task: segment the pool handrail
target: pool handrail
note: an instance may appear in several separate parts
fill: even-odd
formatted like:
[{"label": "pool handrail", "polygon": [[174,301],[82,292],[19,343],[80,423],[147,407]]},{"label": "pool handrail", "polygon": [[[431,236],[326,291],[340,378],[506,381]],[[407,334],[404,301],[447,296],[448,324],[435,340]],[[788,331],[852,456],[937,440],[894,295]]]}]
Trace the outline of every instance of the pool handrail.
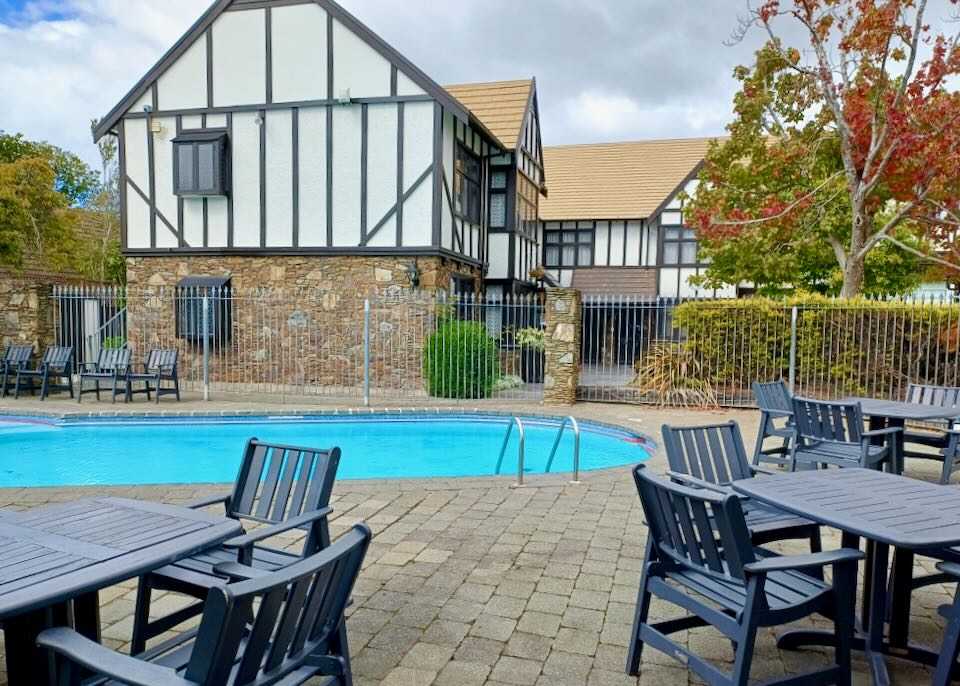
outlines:
[{"label": "pool handrail", "polygon": [[517,485],[523,486],[524,453],[525,437],[524,425],[519,417],[514,416],[510,418],[496,465],[495,474],[500,475],[503,458],[515,424],[518,428],[519,443],[518,462],[518,474]]},{"label": "pool handrail", "polygon": [[568,416],[562,420],[545,467],[545,473],[549,473],[563,434],[568,425],[572,427],[574,434],[573,475],[572,481],[579,484],[579,462],[580,440],[580,429],[576,418],[572,416]]}]

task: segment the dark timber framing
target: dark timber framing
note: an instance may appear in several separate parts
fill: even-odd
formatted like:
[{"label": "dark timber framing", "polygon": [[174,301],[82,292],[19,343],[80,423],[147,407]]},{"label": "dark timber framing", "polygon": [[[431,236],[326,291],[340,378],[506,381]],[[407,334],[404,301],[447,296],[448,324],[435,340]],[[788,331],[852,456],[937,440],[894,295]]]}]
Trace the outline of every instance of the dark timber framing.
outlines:
[{"label": "dark timber framing", "polygon": [[[326,169],[325,173],[326,195],[325,209],[326,213],[326,240],[328,248],[333,246],[333,108],[328,106],[325,113],[325,131]],[[327,99],[333,103],[334,82],[333,17],[328,12],[326,25]]]},{"label": "dark timber framing", "polygon": [[265,93],[267,103],[273,103],[273,82],[272,37],[272,15],[271,6],[267,5],[264,10],[265,42]]},{"label": "dark timber framing", "polygon": [[[152,122],[152,118],[148,118],[146,126],[147,144],[148,186],[148,202],[151,209],[150,218],[150,246],[157,246],[157,234],[155,204],[156,195],[155,180],[155,157],[153,133],[151,129]],[[155,111],[157,107],[158,98],[157,85],[153,83],[150,90],[151,94],[152,108]]]},{"label": "dark timber framing", "polygon": [[361,108],[361,149],[360,172],[361,179],[360,194],[360,218],[361,244],[366,244],[368,213],[368,162],[369,150],[368,127],[368,105],[362,103]]},{"label": "dark timber framing", "polygon": [[[412,247],[400,247],[388,246],[384,247],[370,246],[306,247],[271,247],[267,253],[258,247],[210,248],[192,248],[190,254],[213,256],[264,256],[264,254],[290,256],[348,256],[352,255],[429,257],[438,256],[476,267],[483,267],[480,261],[445,248],[434,246]],[[182,254],[175,248],[154,248],[152,249],[131,249],[124,253],[128,256],[165,256]]]},{"label": "dark timber framing", "polygon": [[206,44],[206,78],[207,82],[206,89],[207,108],[212,108],[214,104],[213,81],[213,40],[212,27],[205,28]]},{"label": "dark timber framing", "polygon": [[[404,103],[398,103],[397,108],[397,163],[396,178],[397,182],[396,221],[396,246],[403,246],[403,215],[404,191],[404,165],[405,107]],[[394,81],[393,85],[394,89],[396,84]]]},{"label": "dark timber framing", "polygon": [[259,185],[260,243],[260,247],[266,247],[267,229],[267,211],[266,204],[267,200],[266,187],[266,150],[267,146],[266,135],[267,123],[265,111],[259,113],[260,122],[259,131]]},{"label": "dark timber framing", "polygon": [[294,247],[299,245],[299,108],[292,108],[291,115],[292,139],[291,157],[292,171],[292,186],[291,190],[292,200],[292,243]]},{"label": "dark timber framing", "polygon": [[[232,188],[231,184],[231,192],[227,197],[227,243],[228,247],[233,247],[234,243],[234,202]],[[226,121],[228,133],[228,141],[232,141],[233,134],[232,117],[232,113],[228,112],[226,115]]]},{"label": "dark timber framing", "polygon": [[440,103],[434,103],[433,130],[433,163],[434,175],[433,182],[432,215],[433,224],[432,241],[435,246],[440,246],[442,238],[442,222],[443,164],[443,109]]}]

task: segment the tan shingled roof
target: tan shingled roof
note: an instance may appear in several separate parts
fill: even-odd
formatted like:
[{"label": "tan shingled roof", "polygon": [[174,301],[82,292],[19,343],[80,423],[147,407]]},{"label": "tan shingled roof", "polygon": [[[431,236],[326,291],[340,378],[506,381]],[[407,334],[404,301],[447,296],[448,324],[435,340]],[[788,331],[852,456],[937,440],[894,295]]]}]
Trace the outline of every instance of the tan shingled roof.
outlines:
[{"label": "tan shingled roof", "polygon": [[469,110],[511,151],[516,148],[534,80],[528,80],[479,83],[443,86],[445,90],[464,105]]},{"label": "tan shingled roof", "polygon": [[541,220],[604,219],[638,219],[650,217],[704,158],[710,138],[697,138],[562,146],[544,148],[544,164],[549,196],[540,200],[539,211]]}]

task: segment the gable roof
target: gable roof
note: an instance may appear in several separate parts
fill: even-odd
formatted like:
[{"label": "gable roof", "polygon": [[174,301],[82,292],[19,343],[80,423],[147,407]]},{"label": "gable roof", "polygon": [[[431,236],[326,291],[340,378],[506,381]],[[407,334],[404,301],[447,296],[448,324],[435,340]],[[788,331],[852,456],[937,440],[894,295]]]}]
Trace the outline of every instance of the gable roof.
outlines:
[{"label": "gable roof", "polygon": [[[474,121],[466,107],[386,42],[333,0],[312,0],[343,24],[404,73],[427,93],[462,121]],[[196,22],[99,123],[94,132],[94,141],[98,140],[112,129],[124,115],[176,59],[182,55],[231,4],[243,5],[245,0],[216,0]],[[284,0],[272,0],[278,4],[283,4]],[[483,130],[491,134],[479,121]],[[498,143],[496,136],[490,136]],[[266,0],[266,4],[270,4],[271,0]]]},{"label": "gable roof", "polygon": [[535,79],[522,80],[450,85],[443,87],[446,91],[460,102],[498,138],[509,151],[516,148],[535,87]]},{"label": "gable roof", "polygon": [[541,220],[606,219],[643,219],[657,214],[677,189],[693,176],[701,166],[711,138],[661,140],[548,147],[543,148],[545,173],[549,179],[549,196],[540,199],[539,210]]}]

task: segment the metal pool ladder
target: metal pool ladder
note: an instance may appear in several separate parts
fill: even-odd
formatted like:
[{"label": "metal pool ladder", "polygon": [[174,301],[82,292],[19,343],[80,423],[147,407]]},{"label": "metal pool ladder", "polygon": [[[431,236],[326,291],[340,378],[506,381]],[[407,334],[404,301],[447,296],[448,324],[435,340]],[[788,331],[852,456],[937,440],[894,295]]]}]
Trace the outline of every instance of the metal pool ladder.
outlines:
[{"label": "metal pool ladder", "polygon": [[502,461],[514,426],[516,425],[518,429],[519,443],[517,485],[523,485],[523,480],[524,458],[525,436],[524,426],[519,417],[514,416],[510,418],[508,426],[497,461],[495,473],[499,475],[501,470]]},{"label": "metal pool ladder", "polygon": [[579,462],[580,440],[580,429],[577,420],[572,416],[567,416],[561,423],[545,467],[545,473],[549,473],[563,434],[565,430],[568,426],[572,427],[574,434],[573,475],[573,483],[579,483]]}]

